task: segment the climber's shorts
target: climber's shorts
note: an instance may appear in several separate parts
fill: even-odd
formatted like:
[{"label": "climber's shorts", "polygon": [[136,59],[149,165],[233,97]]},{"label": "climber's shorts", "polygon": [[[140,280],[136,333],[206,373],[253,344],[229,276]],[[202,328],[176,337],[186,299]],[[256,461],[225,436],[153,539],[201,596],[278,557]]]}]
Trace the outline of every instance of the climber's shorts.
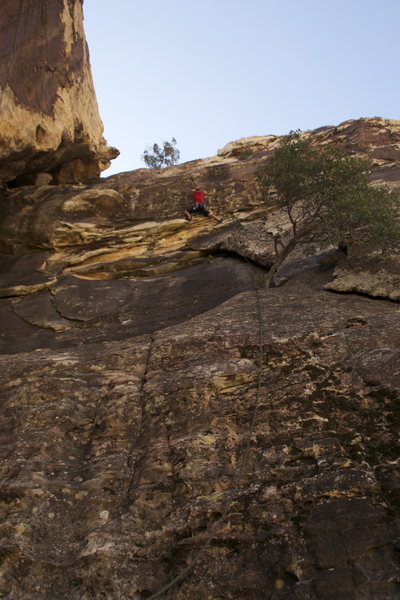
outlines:
[{"label": "climber's shorts", "polygon": [[193,203],[191,207],[187,211],[191,214],[201,214],[208,217],[209,215],[209,211],[204,203]]}]

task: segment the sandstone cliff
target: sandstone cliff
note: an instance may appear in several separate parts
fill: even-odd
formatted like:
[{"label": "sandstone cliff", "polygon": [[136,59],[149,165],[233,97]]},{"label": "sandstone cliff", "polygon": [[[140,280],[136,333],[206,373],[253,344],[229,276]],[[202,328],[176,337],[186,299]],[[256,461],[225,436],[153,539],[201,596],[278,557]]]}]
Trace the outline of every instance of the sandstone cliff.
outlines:
[{"label": "sandstone cliff", "polygon": [[[182,573],[197,555],[195,567],[159,598],[178,600],[395,600],[400,596],[399,541],[400,474],[399,469],[399,304],[388,299],[399,293],[397,258],[380,263],[331,250],[308,257],[296,254],[281,271],[283,286],[264,291],[257,284],[272,261],[272,251],[264,230],[280,223],[274,204],[261,204],[255,177],[256,167],[271,154],[278,138],[267,136],[230,143],[214,157],[173,167],[157,173],[143,169],[77,185],[26,187],[2,192],[0,207],[0,266],[1,464],[0,511],[2,526],[0,595],[9,600],[140,600],[149,597]],[[400,182],[400,122],[367,118],[309,133],[315,143],[334,143],[373,158],[373,179],[397,187]],[[225,219],[221,225],[200,217],[187,224],[181,217],[193,179],[209,191],[211,207]],[[377,290],[372,275],[379,272],[385,285]],[[345,285],[345,273],[354,280]]]},{"label": "sandstone cliff", "polygon": [[95,176],[109,166],[110,162],[118,153],[114,148],[107,147],[99,114],[93,85],[83,27],[82,0],[69,0],[30,2],[23,0],[2,0],[0,22],[0,182],[16,180],[17,183],[34,183],[39,173],[46,173],[52,176],[55,182],[77,182],[89,176]]}]

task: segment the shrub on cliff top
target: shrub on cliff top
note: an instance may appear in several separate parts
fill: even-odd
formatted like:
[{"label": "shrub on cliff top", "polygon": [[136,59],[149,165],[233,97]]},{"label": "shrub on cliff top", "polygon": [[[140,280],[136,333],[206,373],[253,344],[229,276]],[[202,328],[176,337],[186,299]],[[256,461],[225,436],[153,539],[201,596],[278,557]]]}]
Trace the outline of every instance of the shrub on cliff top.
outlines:
[{"label": "shrub on cliff top", "polygon": [[154,169],[161,169],[178,163],[180,157],[180,153],[176,146],[176,139],[172,138],[171,142],[165,141],[163,142],[163,146],[161,147],[156,143],[151,147],[147,147],[142,156],[142,159],[149,168]]},{"label": "shrub on cliff top", "polygon": [[269,234],[274,238],[276,259],[267,276],[267,287],[271,282],[276,272],[290,253],[299,245],[304,245],[310,248],[314,245],[325,246],[353,240],[361,240],[374,248],[390,251],[398,251],[400,247],[399,200],[397,195],[382,187],[371,186],[368,177],[371,167],[367,159],[351,155],[335,147],[316,147],[298,132],[292,132],[283,138],[273,156],[258,170],[257,174],[266,202],[269,194],[273,193],[280,209],[285,213],[288,220],[288,230],[281,237],[278,232]]}]

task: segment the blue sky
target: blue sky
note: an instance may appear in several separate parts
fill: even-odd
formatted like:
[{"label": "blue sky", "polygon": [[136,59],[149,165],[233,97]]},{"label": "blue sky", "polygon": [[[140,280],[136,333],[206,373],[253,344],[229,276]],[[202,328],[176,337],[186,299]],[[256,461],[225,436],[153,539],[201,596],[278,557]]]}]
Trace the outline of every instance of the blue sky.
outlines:
[{"label": "blue sky", "polygon": [[141,156],[146,146],[176,137],[182,162],[213,155],[229,141],[253,135],[284,134],[294,129],[312,129],[354,118],[376,116],[400,119],[400,83],[398,73],[400,54],[400,0],[171,0],[153,0],[149,2],[134,0],[84,0],[85,30],[89,46],[95,89],[108,143],[118,148],[122,154],[103,175],[144,167]]}]

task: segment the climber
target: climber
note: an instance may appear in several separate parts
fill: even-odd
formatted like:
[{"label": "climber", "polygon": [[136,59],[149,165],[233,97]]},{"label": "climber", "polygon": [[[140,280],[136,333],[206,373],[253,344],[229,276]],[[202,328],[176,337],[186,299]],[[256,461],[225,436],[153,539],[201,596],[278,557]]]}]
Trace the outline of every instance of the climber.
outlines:
[{"label": "climber", "polygon": [[198,214],[206,216],[211,218],[219,222],[223,220],[217,216],[210,210],[207,207],[204,200],[204,197],[207,192],[196,187],[196,188],[192,190],[193,201],[191,206],[186,210],[184,211],[185,217],[187,221],[192,221],[192,214]]}]

